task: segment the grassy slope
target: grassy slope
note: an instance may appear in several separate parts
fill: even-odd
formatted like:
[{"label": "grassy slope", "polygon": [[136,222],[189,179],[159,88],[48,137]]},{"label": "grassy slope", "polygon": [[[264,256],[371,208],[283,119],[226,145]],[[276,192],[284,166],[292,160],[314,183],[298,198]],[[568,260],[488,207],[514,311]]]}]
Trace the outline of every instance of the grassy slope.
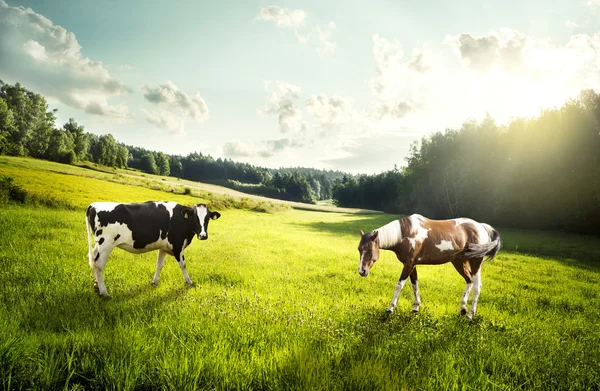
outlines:
[{"label": "grassy slope", "polygon": [[[106,281],[113,300],[103,301],[92,292],[92,275],[86,260],[87,244],[82,212],[11,206],[0,208],[0,368],[2,388],[170,389],[219,388],[242,389],[468,389],[599,389],[600,239],[548,232],[502,230],[506,248],[494,262],[484,265],[482,294],[474,322],[458,316],[458,303],[465,283],[450,265],[420,267],[419,273],[423,306],[420,315],[409,314],[412,292],[405,288],[394,316],[383,316],[402,266],[386,251],[367,280],[356,275],[358,230],[377,228],[394,216],[335,214],[292,210],[275,215],[230,209],[210,225],[210,240],[203,242],[194,241],[187,253],[188,270],[197,287],[185,288],[181,272],[169,257],[158,288],[150,287],[156,253],[134,255],[115,249],[107,266]],[[122,200],[163,199],[167,193],[87,178],[26,173],[9,164],[0,167],[0,172],[20,173],[16,180],[29,189],[42,189],[67,197],[82,208],[98,195],[97,189]],[[170,199],[191,203],[193,198],[171,195]]]},{"label": "grassy slope", "polygon": [[[370,214],[381,212],[368,209],[344,208],[337,207],[330,203],[321,202],[317,204],[307,204],[300,202],[278,200],[244,193],[221,186],[175,178],[142,173],[138,171],[125,169],[125,170],[93,165],[89,163],[79,166],[73,166],[35,159],[4,156],[0,156],[0,174],[9,174],[15,177],[15,171],[35,170],[46,173],[75,175],[80,177],[95,178],[125,184],[169,191],[175,193],[182,193],[184,188],[188,188],[201,196],[220,195],[239,199],[243,198],[258,203],[273,203],[289,208],[327,212]],[[37,184],[45,184],[46,179],[41,176],[37,178],[29,178],[29,175],[21,173],[16,175],[24,180],[30,180]],[[93,189],[99,197],[103,196],[97,189]],[[62,189],[60,185],[56,183],[56,189]],[[34,191],[41,190],[37,187],[33,187]],[[53,178],[61,178],[59,175]]]}]

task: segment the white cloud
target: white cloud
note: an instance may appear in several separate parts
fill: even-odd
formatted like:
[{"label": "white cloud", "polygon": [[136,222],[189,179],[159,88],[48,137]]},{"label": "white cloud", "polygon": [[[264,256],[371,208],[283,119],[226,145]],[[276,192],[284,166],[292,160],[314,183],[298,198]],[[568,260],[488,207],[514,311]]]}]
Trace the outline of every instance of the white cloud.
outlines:
[{"label": "white cloud", "polygon": [[184,122],[185,122],[183,118],[168,111],[163,109],[153,111],[149,111],[142,108],[141,110],[145,115],[146,120],[150,123],[155,125],[171,134],[176,135],[184,135]]},{"label": "white cloud", "polygon": [[301,44],[306,44],[310,41],[317,41],[316,51],[320,54],[333,54],[338,45],[330,40],[332,32],[336,27],[336,24],[331,20],[324,29],[319,26],[315,26],[309,29],[308,32],[301,32],[297,30],[304,27],[307,14],[303,9],[292,10],[275,6],[268,6],[260,9],[259,13],[256,18],[262,21],[269,21],[275,23],[276,26],[282,28],[295,28],[294,32],[297,39]]},{"label": "white cloud", "polygon": [[600,33],[592,36],[584,34],[573,35],[565,46],[555,44],[545,39],[540,39],[525,35],[516,30],[503,29],[498,32],[492,31],[486,36],[476,38],[468,34],[462,34],[455,36],[448,36],[445,41],[455,48],[456,52],[468,68],[481,73],[502,78],[501,74],[517,77],[525,77],[534,82],[557,83],[570,79],[576,79],[600,71]]},{"label": "white cloud", "polygon": [[359,115],[354,108],[354,103],[353,99],[336,96],[329,97],[325,94],[311,95],[306,101],[306,109],[312,116],[312,126],[325,129],[335,129],[345,125],[354,124],[360,121]]},{"label": "white cloud", "polygon": [[269,6],[260,9],[257,19],[263,21],[270,21],[275,23],[278,27],[285,28],[294,28],[302,26],[306,17],[306,12],[302,10],[292,10],[275,6]]},{"label": "white cloud", "polygon": [[132,66],[127,64],[125,64],[120,66],[119,65],[119,70],[122,71],[130,71],[136,68]]},{"label": "white cloud", "polygon": [[107,100],[132,91],[121,80],[109,74],[101,62],[92,60],[82,55],[81,48],[74,34],[57,25],[50,20],[28,8],[9,6],[4,0],[0,0],[0,77],[6,81],[20,82],[24,86],[71,107],[84,110],[91,114],[113,118],[120,121],[128,120],[131,116],[127,107],[120,105],[114,106],[109,104]]},{"label": "white cloud", "polygon": [[180,90],[175,84],[167,80],[164,84],[155,86],[151,85],[146,85],[142,87],[145,99],[156,105],[165,106],[174,112],[180,112],[187,118],[201,123],[205,121],[210,117],[208,108],[206,103],[198,91],[191,98]]},{"label": "white cloud", "polygon": [[579,27],[579,26],[576,22],[568,20],[566,22],[565,20],[565,25],[567,28],[574,29]]},{"label": "white cloud", "polygon": [[223,154],[226,157],[232,158],[249,157],[258,157],[267,158],[275,156],[290,148],[297,148],[302,146],[299,142],[293,142],[287,138],[264,141],[257,145],[253,143],[246,143],[236,139],[230,142],[225,143],[222,148]]},{"label": "white cloud", "polygon": [[284,133],[292,131],[302,130],[306,128],[306,124],[303,118],[302,112],[297,105],[297,101],[300,95],[301,89],[297,86],[289,83],[278,81],[273,82],[269,81],[265,81],[265,89],[270,92],[265,104],[264,109],[258,111],[259,113],[266,114],[276,114],[278,117],[280,131]]},{"label": "white cloud", "polygon": [[371,117],[377,120],[384,120],[388,119],[395,120],[403,118],[411,112],[415,111],[416,107],[413,103],[405,100],[396,100],[398,101],[380,102],[372,102],[372,106],[370,112]]},{"label": "white cloud", "polygon": [[588,7],[592,8],[596,8],[600,7],[600,0],[588,0],[586,4],[587,4]]},{"label": "white cloud", "polygon": [[376,67],[376,75],[370,81],[372,93],[378,97],[388,99],[395,98],[405,90],[410,83],[421,75],[432,70],[435,59],[431,51],[427,47],[414,49],[412,53],[412,58],[408,61],[404,61],[404,54],[402,45],[398,40],[390,41],[376,33],[373,37],[373,51]]}]

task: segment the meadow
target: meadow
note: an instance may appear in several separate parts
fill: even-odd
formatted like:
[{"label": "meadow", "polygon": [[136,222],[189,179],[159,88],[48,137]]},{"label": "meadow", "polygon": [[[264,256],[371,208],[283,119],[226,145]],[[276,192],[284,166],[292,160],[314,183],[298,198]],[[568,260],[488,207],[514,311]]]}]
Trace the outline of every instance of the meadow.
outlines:
[{"label": "meadow", "polygon": [[[35,195],[64,201],[56,206],[8,203],[0,206],[0,386],[3,390],[22,389],[194,390],[199,389],[324,390],[423,389],[446,390],[516,390],[520,389],[575,390],[600,389],[600,238],[556,232],[499,229],[506,245],[497,258],[483,266],[483,288],[474,320],[457,315],[464,282],[451,265],[419,267],[422,312],[411,314],[412,291],[405,286],[394,315],[384,314],[402,267],[393,254],[385,251],[367,279],[357,275],[359,229],[372,230],[400,216],[381,214],[333,213],[292,209],[275,204],[256,204],[233,197],[225,200],[207,192],[186,192],[174,184],[163,187],[119,174],[26,159],[1,157],[0,176],[11,176],[16,184]],[[92,289],[92,274],[88,264],[84,211],[88,203],[101,200],[129,201],[171,200],[190,205],[204,200],[223,216],[210,224],[208,241],[194,241],[186,252],[187,269],[196,286],[187,288],[173,258],[168,256],[158,288],[150,285],[155,268],[156,253],[135,255],[116,249],[106,267],[105,280],[112,299],[103,301]]]}]

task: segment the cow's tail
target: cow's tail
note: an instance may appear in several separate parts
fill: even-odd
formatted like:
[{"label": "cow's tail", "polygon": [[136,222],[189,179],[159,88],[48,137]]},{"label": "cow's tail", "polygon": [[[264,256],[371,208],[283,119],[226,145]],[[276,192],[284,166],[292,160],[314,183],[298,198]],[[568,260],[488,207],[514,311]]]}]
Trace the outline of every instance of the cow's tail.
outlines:
[{"label": "cow's tail", "polygon": [[487,224],[482,224],[488,233],[490,237],[490,242],[481,244],[467,243],[465,247],[461,252],[459,256],[464,259],[487,257],[489,257],[486,259],[490,260],[494,258],[500,250],[503,243],[499,232]]},{"label": "cow's tail", "polygon": [[93,250],[92,235],[90,221],[90,210],[92,207],[91,205],[87,208],[85,216],[88,240],[88,250],[89,248],[88,256],[88,260],[91,266],[92,264],[93,266]]}]

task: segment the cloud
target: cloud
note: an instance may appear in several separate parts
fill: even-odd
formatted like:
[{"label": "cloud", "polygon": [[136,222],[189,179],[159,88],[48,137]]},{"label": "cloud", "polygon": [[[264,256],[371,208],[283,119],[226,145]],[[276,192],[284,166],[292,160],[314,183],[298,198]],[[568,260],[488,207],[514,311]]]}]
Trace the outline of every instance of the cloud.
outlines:
[{"label": "cloud", "polygon": [[399,167],[405,164],[404,158],[408,153],[411,143],[415,138],[414,134],[389,135],[373,137],[373,136],[356,139],[350,144],[340,149],[344,156],[321,160],[325,163],[339,169],[350,172],[375,174],[387,170],[393,169],[395,164]]},{"label": "cloud", "polygon": [[589,7],[594,9],[599,8],[600,8],[600,0],[588,0],[586,4]]},{"label": "cloud", "polygon": [[302,112],[296,104],[301,91],[300,87],[289,83],[278,81],[273,82],[269,81],[265,81],[265,89],[271,93],[266,101],[264,109],[258,111],[259,113],[266,114],[276,114],[278,117],[279,127],[281,132],[286,133],[292,131],[305,130],[306,124],[303,118]]},{"label": "cloud", "polygon": [[149,111],[145,109],[140,109],[145,115],[147,122],[151,123],[173,135],[184,135],[184,122],[185,122],[183,118],[168,111],[163,109],[153,111]]},{"label": "cloud", "polygon": [[300,43],[305,44],[315,40],[319,43],[316,48],[317,53],[322,54],[333,54],[337,48],[337,44],[330,40],[333,28],[335,30],[336,24],[331,20],[326,28],[322,28],[319,26],[314,27],[313,30],[305,35],[303,35],[297,31],[295,33],[297,39]]},{"label": "cloud", "polygon": [[225,143],[222,148],[224,156],[232,158],[243,157],[247,157],[252,156],[256,154],[255,148],[244,143],[236,139],[232,141]]},{"label": "cloud", "polygon": [[523,66],[524,58],[524,54],[535,42],[530,38],[516,30],[504,29],[499,32],[492,31],[488,36],[474,37],[470,34],[466,33],[447,37],[445,42],[455,47],[463,61],[472,69],[482,72],[486,72],[495,67],[506,69],[519,69]]},{"label": "cloud", "polygon": [[332,30],[336,29],[336,24],[331,20],[327,25],[327,27],[315,26],[308,28],[308,32],[301,32],[297,30],[304,27],[307,14],[303,9],[291,10],[275,6],[268,6],[260,9],[259,13],[256,18],[257,20],[274,22],[277,27],[284,28],[295,28],[294,33],[299,43],[306,44],[312,41],[317,41],[316,51],[320,54],[332,54],[336,51],[337,45],[330,40],[332,34]]},{"label": "cloud", "polygon": [[9,6],[4,0],[0,0],[0,78],[19,82],[25,86],[66,105],[95,115],[107,117],[121,121],[130,119],[131,116],[126,106],[122,105],[113,106],[108,103],[109,99],[131,92],[130,88],[117,78],[109,74],[101,62],[92,60],[82,55],[80,46],[74,34],[57,25],[50,20],[28,8]]},{"label": "cloud", "polygon": [[286,28],[296,28],[302,26],[306,17],[306,12],[302,10],[291,10],[275,6],[269,6],[260,9],[257,19],[263,21],[267,21],[274,22],[277,27]]},{"label": "cloud", "polygon": [[372,105],[371,112],[370,110],[371,117],[377,120],[383,120],[390,119],[395,120],[400,119],[404,117],[408,114],[415,111],[415,105],[409,101],[403,100],[397,100],[399,101],[383,102],[373,102]]},{"label": "cloud", "polygon": [[313,116],[312,126],[325,129],[335,129],[353,122],[358,122],[358,114],[354,108],[354,103],[353,99],[336,96],[329,97],[325,94],[311,95],[306,101],[306,109]]},{"label": "cloud", "polygon": [[135,69],[136,68],[132,66],[127,64],[125,64],[120,66],[119,65],[119,70],[122,71],[130,71]]},{"label": "cloud", "polygon": [[535,82],[541,82],[557,84],[570,79],[593,79],[595,74],[600,70],[600,33],[591,36],[584,34],[573,35],[565,45],[557,45],[545,39],[540,39],[525,35],[516,30],[508,29],[503,29],[498,32],[492,30],[487,36],[475,37],[467,33],[446,37],[445,42],[453,47],[467,68],[477,72],[487,74],[492,73],[497,75],[501,72],[506,75],[524,77]]},{"label": "cloud", "polygon": [[191,98],[187,95],[178,89],[176,85],[170,81],[166,81],[165,83],[157,86],[150,85],[146,85],[141,88],[144,93],[144,98],[154,105],[165,106],[172,111],[182,113],[187,119],[196,121],[201,123],[209,118],[209,111],[206,103],[198,91]]},{"label": "cloud", "polygon": [[302,146],[300,143],[291,141],[289,138],[282,138],[273,140],[263,141],[258,145],[249,143],[245,143],[237,139],[230,142],[225,143],[222,148],[224,156],[229,158],[252,157],[260,157],[267,158],[275,156],[290,148],[298,148]]},{"label": "cloud", "polygon": [[373,37],[373,48],[372,50],[376,66],[376,75],[370,81],[372,93],[377,96],[383,98],[393,98],[405,90],[409,82],[418,76],[432,70],[434,61],[434,57],[431,51],[427,47],[414,49],[410,61],[404,61],[404,53],[402,44],[398,40],[390,41],[376,33]]}]

